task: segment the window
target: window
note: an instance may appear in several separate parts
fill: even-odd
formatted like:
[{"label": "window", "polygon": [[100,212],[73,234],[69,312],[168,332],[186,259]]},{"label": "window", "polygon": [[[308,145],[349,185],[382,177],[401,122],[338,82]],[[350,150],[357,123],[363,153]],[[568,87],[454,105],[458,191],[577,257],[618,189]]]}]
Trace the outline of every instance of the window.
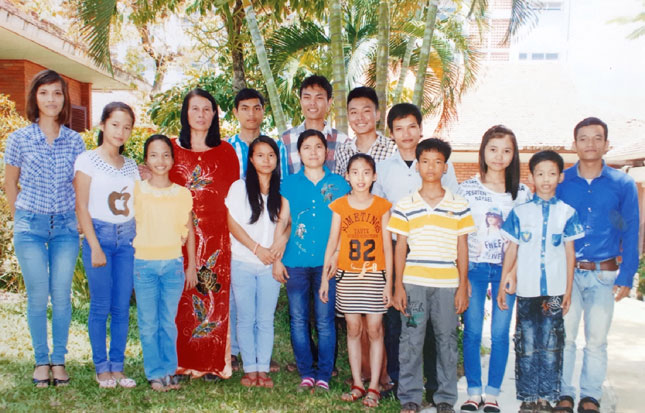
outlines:
[{"label": "window", "polygon": [[527,53],[519,53],[519,60],[527,60]]},{"label": "window", "polygon": [[559,56],[559,54],[557,53],[547,53],[545,54],[546,60],[558,60]]},{"label": "window", "polygon": [[544,53],[532,53],[531,56],[531,60],[544,60],[545,56],[544,57]]}]

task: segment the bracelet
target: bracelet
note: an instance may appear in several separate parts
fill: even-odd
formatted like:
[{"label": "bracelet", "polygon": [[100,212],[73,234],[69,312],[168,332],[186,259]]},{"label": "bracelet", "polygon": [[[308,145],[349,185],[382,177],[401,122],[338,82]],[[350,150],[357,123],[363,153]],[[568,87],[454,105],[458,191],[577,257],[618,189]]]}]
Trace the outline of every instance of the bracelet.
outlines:
[{"label": "bracelet", "polygon": [[257,249],[259,245],[259,243],[256,243],[256,244],[253,250],[253,254],[255,255],[257,251]]}]

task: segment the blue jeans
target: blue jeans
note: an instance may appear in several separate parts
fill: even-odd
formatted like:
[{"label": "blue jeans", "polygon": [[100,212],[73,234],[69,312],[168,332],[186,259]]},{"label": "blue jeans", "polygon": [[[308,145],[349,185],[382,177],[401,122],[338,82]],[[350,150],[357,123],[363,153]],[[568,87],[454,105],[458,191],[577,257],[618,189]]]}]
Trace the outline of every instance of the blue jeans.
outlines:
[{"label": "blue jeans", "polygon": [[562,375],[562,365],[564,341],[564,331],[562,311],[562,296],[543,296],[539,297],[517,297],[517,312],[515,337],[516,367],[515,365],[517,399],[526,402],[534,402],[541,399],[553,402],[558,400],[560,395],[560,383]]},{"label": "blue jeans", "polygon": [[500,310],[495,301],[498,293],[502,267],[501,265],[485,263],[470,263],[468,273],[472,291],[468,308],[464,314],[464,327],[463,346],[464,368],[468,386],[468,395],[482,395],[481,362],[480,352],[486,297],[489,283],[491,285],[493,302],[492,309],[491,332],[491,351],[487,385],[485,389],[486,394],[495,396],[499,395],[508,357],[509,347],[509,331],[515,299],[515,295],[507,295],[508,310]]},{"label": "blue jeans", "polygon": [[236,356],[240,353],[240,349],[237,338],[237,311],[235,299],[232,288],[230,289],[229,296],[229,327],[230,331],[231,353],[232,356]]},{"label": "blue jeans", "polygon": [[[289,302],[291,338],[297,366],[301,377],[305,378],[309,377],[319,380],[330,381],[334,362],[334,355],[336,343],[336,334],[334,322],[335,312],[335,298],[336,284],[335,277],[329,280],[328,302],[324,303],[320,301],[318,294],[321,282],[322,266],[316,267],[287,267],[289,278],[286,283],[287,294]],[[313,368],[313,360],[309,336],[309,303],[313,294],[315,316],[318,339],[318,354],[317,369]]]},{"label": "blue jeans", "polygon": [[[71,317],[71,285],[79,249],[79,239],[75,212],[53,215],[38,214],[18,209],[15,213],[14,224],[14,239],[15,253],[20,264],[27,293],[27,318],[37,365],[52,363],[57,364],[64,364]],[[49,296],[51,296],[52,308],[52,326],[53,350],[50,357],[47,339],[47,308]]]},{"label": "blue jeans", "polygon": [[231,261],[231,277],[232,289],[237,311],[237,335],[244,368],[244,372],[269,372],[274,339],[274,316],[281,284],[272,277],[272,266],[238,261]]},{"label": "blue jeans", "polygon": [[134,285],[137,301],[137,310],[139,331],[144,361],[144,372],[148,380],[158,379],[174,374],[177,368],[177,352],[176,345],[178,332],[175,322],[179,302],[184,286],[185,277],[182,257],[169,260],[147,260],[135,259],[134,268]]},{"label": "blue jeans", "polygon": [[[122,372],[129,325],[129,306],[133,288],[133,280],[134,250],[132,243],[135,233],[135,223],[134,219],[122,224],[115,224],[93,219],[93,225],[96,236],[106,257],[106,265],[101,267],[93,267],[91,261],[91,249],[86,239],[83,241],[82,256],[90,291],[90,307],[88,321],[88,330],[96,374],[107,372]],[[108,358],[106,343],[107,316],[111,314],[110,331],[110,349]]]},{"label": "blue jeans", "polygon": [[602,384],[606,376],[607,362],[607,337],[613,316],[614,298],[612,290],[617,275],[617,271],[593,271],[576,269],[574,279],[570,310],[564,318],[566,337],[564,353],[564,363],[562,381],[562,395],[570,396],[575,398],[576,390],[572,383],[576,356],[576,339],[581,318],[584,312],[584,324],[585,344],[580,382],[580,397],[592,397],[598,400],[602,397]]}]

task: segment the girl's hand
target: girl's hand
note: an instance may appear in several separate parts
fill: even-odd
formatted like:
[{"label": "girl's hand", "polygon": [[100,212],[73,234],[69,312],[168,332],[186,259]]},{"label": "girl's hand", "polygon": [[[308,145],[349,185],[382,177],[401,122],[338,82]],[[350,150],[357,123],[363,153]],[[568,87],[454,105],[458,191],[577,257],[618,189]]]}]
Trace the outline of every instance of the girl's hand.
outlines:
[{"label": "girl's hand", "polygon": [[95,249],[93,247],[91,250],[91,261],[92,267],[101,267],[106,265],[106,257],[104,253],[100,247],[99,247]]},{"label": "girl's hand", "polygon": [[383,292],[383,302],[385,303],[385,307],[388,308],[392,306],[393,305],[392,290],[391,286],[387,284],[386,284],[385,288]]},{"label": "girl's hand", "polygon": [[562,301],[562,314],[563,316],[567,314],[569,310],[571,302],[571,293],[566,294],[565,292],[565,294]]},{"label": "girl's hand", "polygon": [[196,285],[198,280],[197,279],[196,267],[189,265],[185,272],[185,290],[187,291],[194,288]]},{"label": "girl's hand", "polygon": [[469,289],[468,285],[460,285],[457,289],[455,296],[455,309],[457,314],[462,314],[468,308],[469,302],[469,297],[468,295]]},{"label": "girl's hand", "polygon": [[285,284],[289,278],[288,272],[287,272],[285,267],[279,259],[278,261],[277,261],[273,264],[272,273],[274,279],[279,282],[283,284]]},{"label": "girl's hand", "polygon": [[506,283],[504,285],[504,291],[508,294],[515,294],[516,288],[516,281],[515,277],[511,276],[507,277]]},{"label": "girl's hand", "polygon": [[514,277],[508,276],[502,283],[498,291],[497,299],[498,307],[502,310],[508,310],[509,308],[506,301],[506,294],[515,294],[516,285],[516,281]]},{"label": "girl's hand", "polygon": [[255,254],[260,260],[264,265],[268,265],[272,264],[275,260],[276,258],[274,254],[267,248],[258,245]]},{"label": "girl's hand", "polygon": [[321,285],[319,291],[319,296],[320,300],[324,303],[328,303],[328,297],[329,283],[327,278],[322,276],[321,281]]},{"label": "girl's hand", "polygon": [[393,302],[394,307],[405,316],[410,316],[407,312],[407,295],[404,287],[396,287]]},{"label": "girl's hand", "polygon": [[144,164],[140,164],[142,165],[138,165],[138,168],[140,176],[142,180],[146,180],[150,179],[152,175],[149,168]]}]

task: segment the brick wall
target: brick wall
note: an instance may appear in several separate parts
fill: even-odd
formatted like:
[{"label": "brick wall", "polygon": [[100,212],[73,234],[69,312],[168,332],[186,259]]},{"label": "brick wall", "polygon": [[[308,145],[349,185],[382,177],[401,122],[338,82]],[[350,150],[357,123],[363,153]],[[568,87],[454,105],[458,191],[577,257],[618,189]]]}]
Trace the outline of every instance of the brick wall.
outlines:
[{"label": "brick wall", "polygon": [[[46,68],[38,64],[27,60],[0,60],[0,89],[0,93],[9,95],[11,100],[15,102],[17,111],[22,115],[26,117],[26,103],[29,85],[34,76]],[[91,83],[86,83],[64,76],[63,77],[68,85],[71,105],[81,106],[86,108],[87,115],[85,128],[91,128]]]}]

